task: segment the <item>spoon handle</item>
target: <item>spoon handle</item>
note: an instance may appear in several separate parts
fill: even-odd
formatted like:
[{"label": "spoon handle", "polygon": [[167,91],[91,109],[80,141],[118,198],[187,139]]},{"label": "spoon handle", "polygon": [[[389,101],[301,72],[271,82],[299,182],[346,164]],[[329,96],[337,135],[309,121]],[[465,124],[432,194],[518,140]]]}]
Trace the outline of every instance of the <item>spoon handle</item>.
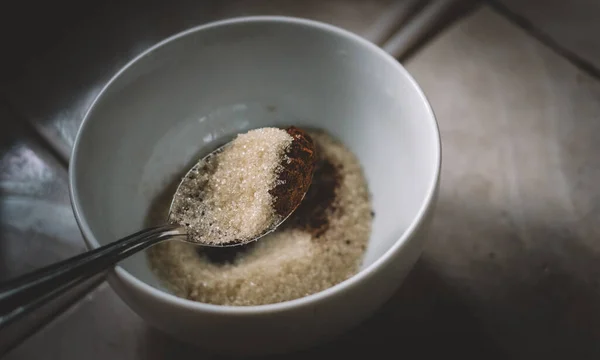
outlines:
[{"label": "spoon handle", "polygon": [[93,276],[110,268],[119,261],[132,255],[154,244],[173,237],[186,235],[179,227],[172,225],[164,225],[143,230],[101,247],[34,271],[0,284],[0,329],[9,323],[44,304],[76,285]]}]

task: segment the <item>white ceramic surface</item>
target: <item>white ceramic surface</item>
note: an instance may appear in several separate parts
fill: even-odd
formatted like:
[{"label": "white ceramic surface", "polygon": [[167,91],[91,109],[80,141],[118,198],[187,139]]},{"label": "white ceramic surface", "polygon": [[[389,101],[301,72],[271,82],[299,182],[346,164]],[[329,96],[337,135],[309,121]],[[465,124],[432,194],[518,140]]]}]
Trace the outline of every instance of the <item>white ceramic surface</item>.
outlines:
[{"label": "white ceramic surface", "polygon": [[332,26],[308,20],[280,17],[252,17],[228,20],[194,28],[165,40],[140,55],[121,70],[101,92],[86,115],[75,142],[70,170],[71,196],[75,214],[88,245],[96,247],[140,229],[152,200],[173,177],[202,155],[239,132],[267,125],[293,125],[323,128],[340,139],[356,153],[363,165],[373,198],[375,216],[372,235],[361,272],[344,282],[317,294],[285,303],[250,307],[232,307],[203,304],[175,297],[162,289],[147,267],[143,253],[122,262],[109,276],[109,283],[132,309],[151,324],[181,339],[215,351],[233,354],[262,354],[303,348],[337,335],[364,319],[382,304],[399,285],[420,254],[425,231],[436,198],[441,157],[439,133],[433,113],[419,87],[399,63],[380,49],[356,35]]}]

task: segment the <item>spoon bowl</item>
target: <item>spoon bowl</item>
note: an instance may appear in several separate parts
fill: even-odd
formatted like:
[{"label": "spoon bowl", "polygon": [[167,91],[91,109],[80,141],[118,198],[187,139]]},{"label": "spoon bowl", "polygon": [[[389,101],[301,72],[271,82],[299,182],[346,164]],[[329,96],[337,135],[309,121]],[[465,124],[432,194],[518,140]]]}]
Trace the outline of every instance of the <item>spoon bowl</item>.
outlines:
[{"label": "spoon bowl", "polygon": [[[181,226],[176,227],[182,236],[174,238],[176,240],[183,241],[198,246],[218,248],[225,248],[245,245],[258,240],[268,234],[274,231],[286,220],[290,217],[293,212],[292,210],[284,217],[270,226],[264,229],[264,231],[259,234],[254,238],[224,243],[203,243],[195,242],[190,240],[185,227]],[[176,196],[181,192],[182,185],[189,179],[189,175],[195,172],[202,164],[202,162],[215,155],[221,152],[228,144],[225,144],[210,153],[204,157],[197,163],[188,170],[181,180],[170,203],[167,219],[171,219]],[[298,204],[294,209],[297,208]]]},{"label": "spoon bowl", "polygon": [[[315,149],[314,142],[307,133],[300,129],[292,126],[284,130],[292,138],[291,143],[287,146],[284,154],[279,161],[278,175],[273,188],[269,190],[269,194],[272,199],[270,206],[274,214],[273,221],[251,236],[243,238],[238,238],[225,242],[217,242],[209,241],[205,242],[191,241],[191,234],[182,240],[195,244],[213,247],[229,247],[249,244],[276,230],[285,220],[289,218],[302,202],[311,183],[315,167]],[[234,140],[223,145],[206,155],[188,170],[179,183],[170,203],[167,219],[168,224],[179,225],[180,231],[190,233],[196,230],[193,225],[182,223],[173,214],[182,208],[190,206],[190,202],[185,202],[186,198],[190,196],[190,189],[194,189],[191,196],[198,191],[198,184],[194,183],[198,175],[205,171],[205,167],[218,167],[217,160],[218,155],[222,153],[237,140]],[[259,154],[249,151],[243,158],[262,158]],[[235,182],[240,182],[244,180],[236,178]],[[245,216],[245,214],[237,214],[236,216]],[[199,185],[204,187],[206,183]],[[256,202],[255,198],[251,201]]]}]

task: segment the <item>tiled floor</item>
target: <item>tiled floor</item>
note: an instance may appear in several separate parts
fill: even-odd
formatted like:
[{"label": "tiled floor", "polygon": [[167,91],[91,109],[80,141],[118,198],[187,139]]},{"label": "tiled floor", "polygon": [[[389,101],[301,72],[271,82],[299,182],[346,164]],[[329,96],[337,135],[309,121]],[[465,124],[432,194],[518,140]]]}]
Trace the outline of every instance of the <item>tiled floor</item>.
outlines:
[{"label": "tiled floor", "polygon": [[466,306],[479,317],[487,335],[514,357],[545,358],[590,358],[600,350],[597,343],[600,335],[599,247],[596,240],[600,215],[598,181],[600,173],[599,145],[600,83],[575,67],[492,11],[484,8],[463,21],[431,44],[407,64],[428,95],[438,116],[442,134],[444,154],[441,196],[431,241],[422,259],[423,266],[432,267],[448,285],[452,284]]},{"label": "tiled floor", "polygon": [[[484,6],[450,28],[405,62],[432,102],[442,133],[444,158],[440,199],[430,241],[423,256],[401,289],[376,316],[336,341],[288,358],[379,355],[391,351],[399,357],[430,358],[451,354],[484,359],[564,359],[591,359],[600,356],[599,246],[595,240],[600,231],[600,189],[600,143],[596,140],[600,134],[600,83],[489,8]],[[119,300],[109,287],[103,285],[64,315],[7,355],[5,359],[96,359],[211,358],[148,327]],[[199,12],[175,23],[163,22],[140,43],[126,36],[116,40],[115,51],[107,55],[101,45],[75,55],[70,62],[58,56],[65,48],[39,56],[43,61],[29,66],[25,77],[11,76],[11,98],[18,108],[70,144],[77,127],[77,120],[99,87],[124,60],[143,47],[167,33],[208,18]],[[388,2],[366,4],[358,1],[340,14],[333,2],[321,18],[360,32]],[[34,162],[41,173],[53,171],[23,145],[13,143],[4,155],[8,161]],[[60,176],[49,176],[51,191],[62,211],[67,211]],[[62,46],[73,41],[80,49],[101,31],[89,28],[89,33],[71,34]],[[1,190],[28,182],[15,179],[0,172]],[[68,242],[70,252],[81,249],[73,222]],[[114,29],[143,26],[145,22],[136,23],[120,22],[115,14]],[[231,7],[240,14],[255,11],[240,1]],[[100,61],[108,67],[90,70],[81,64]],[[258,12],[268,12],[267,2],[253,1]],[[159,15],[148,15],[145,21],[154,25]],[[304,6],[295,10],[301,15],[309,13]],[[31,204],[28,211],[42,209]],[[61,75],[72,70],[68,79]],[[40,233],[51,234],[45,227]]]}]

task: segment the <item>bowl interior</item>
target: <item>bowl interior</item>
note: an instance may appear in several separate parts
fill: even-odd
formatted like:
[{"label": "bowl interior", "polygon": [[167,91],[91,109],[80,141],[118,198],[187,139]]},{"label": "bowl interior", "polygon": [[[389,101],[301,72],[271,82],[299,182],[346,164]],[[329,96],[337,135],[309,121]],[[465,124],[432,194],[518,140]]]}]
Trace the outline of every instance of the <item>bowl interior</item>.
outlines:
[{"label": "bowl interior", "polygon": [[[435,182],[439,160],[439,139],[431,110],[416,85],[399,64],[375,47],[346,32],[312,22],[275,18],[258,18],[251,20],[226,22],[190,31],[164,42],[137,58],[109,84],[90,110],[79,133],[72,164],[73,201],[83,226],[87,226],[98,244],[105,244],[140,229],[145,225],[149,209],[157,197],[198,158],[240,132],[256,127],[294,125],[324,129],[345,143],[360,159],[369,183],[375,214],[372,234],[363,267],[373,263],[395,243],[415,220]],[[148,268],[144,254],[139,254],[121,263],[122,267],[145,283],[161,288]]]}]

